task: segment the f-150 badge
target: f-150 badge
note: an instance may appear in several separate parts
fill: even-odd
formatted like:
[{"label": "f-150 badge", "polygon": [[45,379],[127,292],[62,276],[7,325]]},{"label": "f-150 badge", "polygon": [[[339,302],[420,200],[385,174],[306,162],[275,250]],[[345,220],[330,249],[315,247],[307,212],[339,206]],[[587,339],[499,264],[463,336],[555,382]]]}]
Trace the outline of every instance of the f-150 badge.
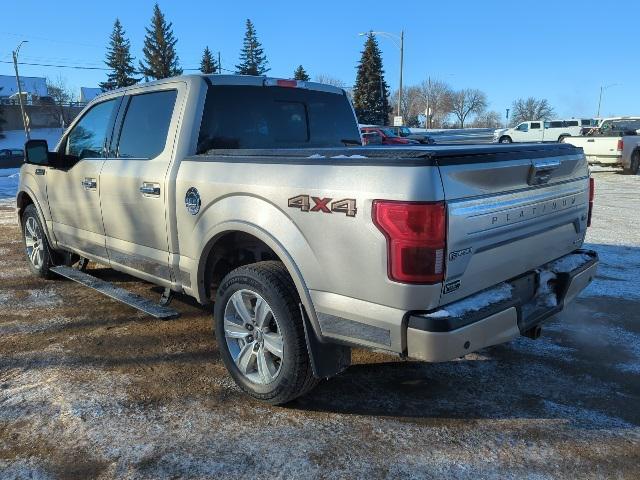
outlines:
[{"label": "f-150 badge", "polygon": [[[356,203],[356,199],[344,199],[335,201],[331,198],[323,198],[306,195],[299,195],[288,199],[288,207],[299,209],[304,212],[321,212],[330,214],[333,213],[343,213],[350,217],[355,217],[357,212]],[[312,201],[314,205],[311,205]]]}]

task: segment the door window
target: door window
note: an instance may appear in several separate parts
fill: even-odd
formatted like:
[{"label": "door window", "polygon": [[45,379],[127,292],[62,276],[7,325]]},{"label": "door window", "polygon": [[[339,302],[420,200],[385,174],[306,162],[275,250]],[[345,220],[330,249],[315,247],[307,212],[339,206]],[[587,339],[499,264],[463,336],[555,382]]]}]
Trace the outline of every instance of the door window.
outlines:
[{"label": "door window", "polygon": [[113,99],[98,104],[92,107],[76,124],[70,132],[67,138],[66,143],[65,153],[80,160],[84,158],[99,158],[103,156],[103,150],[107,136],[109,124],[111,123],[117,99]]},{"label": "door window", "polygon": [[530,128],[533,129],[539,129],[540,127],[540,122],[532,122]]},{"label": "door window", "polygon": [[122,127],[118,147],[118,158],[132,158],[151,159],[158,156],[165,148],[170,123],[177,95],[177,90],[165,90],[131,96]]},{"label": "door window", "polygon": [[527,132],[528,130],[528,125],[525,123],[524,123],[517,126],[517,130],[523,132]]}]

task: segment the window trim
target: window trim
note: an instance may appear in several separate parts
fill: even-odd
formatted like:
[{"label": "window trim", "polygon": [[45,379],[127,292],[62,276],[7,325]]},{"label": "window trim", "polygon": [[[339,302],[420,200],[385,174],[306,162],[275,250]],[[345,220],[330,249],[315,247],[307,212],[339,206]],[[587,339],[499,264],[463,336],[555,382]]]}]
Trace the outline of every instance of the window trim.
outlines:
[{"label": "window trim", "polygon": [[[114,125],[114,131],[109,146],[109,154],[114,153],[106,158],[114,160],[143,160],[150,161],[164,154],[167,149],[170,128],[176,112],[176,105],[178,104],[179,90],[176,85],[169,88],[146,90],[131,94],[124,94],[123,99],[121,113],[119,112],[118,118]],[[155,156],[151,158],[145,157],[120,157],[119,147],[125,119],[131,104],[133,97],[158,93],[175,90],[176,94],[175,100],[169,121],[167,133],[167,138],[165,141],[164,148]]]}]

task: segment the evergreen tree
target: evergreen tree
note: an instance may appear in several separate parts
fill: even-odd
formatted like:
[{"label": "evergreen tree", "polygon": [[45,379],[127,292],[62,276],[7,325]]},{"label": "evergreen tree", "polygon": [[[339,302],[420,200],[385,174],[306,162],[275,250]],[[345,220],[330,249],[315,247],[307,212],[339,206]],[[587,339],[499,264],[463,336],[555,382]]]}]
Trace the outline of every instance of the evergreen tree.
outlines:
[{"label": "evergreen tree", "polygon": [[295,71],[294,74],[294,78],[295,80],[306,81],[310,81],[310,78],[308,74],[305,70],[302,65],[299,65]]},{"label": "evergreen tree", "polygon": [[200,67],[200,71],[204,74],[212,74],[217,72],[218,68],[217,62],[215,61],[211,52],[207,46],[204,51],[201,61]]},{"label": "evergreen tree", "polygon": [[267,60],[262,47],[258,39],[253,23],[247,18],[246,25],[246,30],[242,49],[240,57],[240,64],[236,65],[237,73],[244,75],[263,75],[270,70]]},{"label": "evergreen tree", "polygon": [[179,66],[179,60],[175,48],[177,41],[174,36],[171,22],[167,22],[157,3],[154,5],[154,11],[150,27],[146,29],[143,51],[146,63],[140,62],[140,70],[146,79],[160,79],[182,74],[182,70]]},{"label": "evergreen tree", "polygon": [[388,125],[390,109],[388,96],[389,88],[384,78],[381,54],[377,41],[372,32],[368,34],[360,62],[357,68],[357,75],[353,95],[353,103],[359,122],[365,124]]},{"label": "evergreen tree", "polygon": [[107,74],[107,81],[100,83],[101,90],[111,90],[132,85],[140,80],[133,77],[135,70],[133,63],[133,58],[130,52],[130,41],[126,38],[124,30],[118,18],[116,18],[110,40],[105,63],[113,70]]},{"label": "evergreen tree", "polygon": [[[0,138],[4,138],[4,134],[2,132],[2,124],[6,122],[5,121],[3,115],[3,108],[1,102],[0,105]],[[0,92],[3,88],[4,87],[0,87]]]}]

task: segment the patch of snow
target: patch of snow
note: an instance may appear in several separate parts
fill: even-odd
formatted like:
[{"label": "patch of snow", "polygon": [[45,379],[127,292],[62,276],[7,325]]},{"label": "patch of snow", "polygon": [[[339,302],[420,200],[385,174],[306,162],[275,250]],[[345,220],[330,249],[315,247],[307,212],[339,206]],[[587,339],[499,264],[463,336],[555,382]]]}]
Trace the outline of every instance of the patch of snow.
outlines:
[{"label": "patch of snow", "polygon": [[10,169],[0,169],[0,199],[13,199],[16,195],[19,183],[19,169],[12,168]]},{"label": "patch of snow", "polygon": [[592,259],[589,255],[580,253],[582,254],[574,254],[568,255],[557,260],[550,264],[548,267],[552,272],[561,273],[570,272],[580,267],[590,261]]},{"label": "patch of snow", "polygon": [[364,159],[368,157],[361,155],[336,155],[338,156],[333,156],[330,158],[335,159]]},{"label": "patch of snow", "polygon": [[512,286],[507,283],[501,283],[495,287],[485,290],[461,300],[448,305],[443,309],[437,311],[427,315],[430,318],[461,317],[468,313],[480,310],[488,306],[511,298]]},{"label": "patch of snow", "polygon": [[318,154],[314,154],[306,158],[314,159],[318,159],[327,158],[323,155]]},{"label": "patch of snow", "polygon": [[536,293],[536,303],[541,306],[549,307],[553,307],[557,306],[557,297],[553,289],[553,285],[557,277],[553,271],[547,270],[539,270],[539,282],[538,289]]}]

